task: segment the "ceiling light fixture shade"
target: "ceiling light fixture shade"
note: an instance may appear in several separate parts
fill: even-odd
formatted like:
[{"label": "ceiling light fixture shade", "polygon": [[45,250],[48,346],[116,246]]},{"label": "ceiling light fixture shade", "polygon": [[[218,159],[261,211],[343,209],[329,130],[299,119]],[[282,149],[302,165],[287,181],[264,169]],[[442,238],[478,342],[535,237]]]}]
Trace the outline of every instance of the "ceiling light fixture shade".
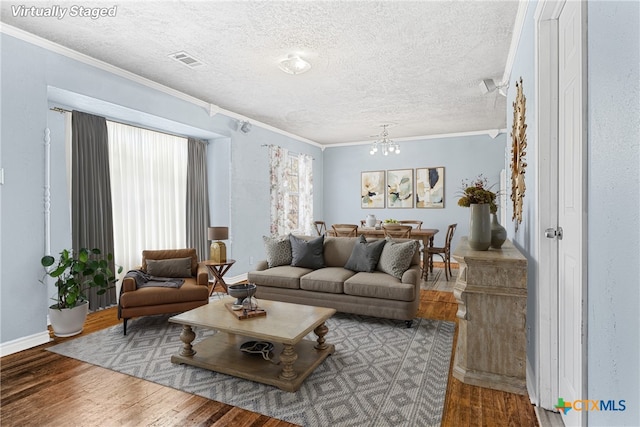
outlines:
[{"label": "ceiling light fixture shade", "polygon": [[311,69],[311,64],[303,59],[296,55],[289,55],[288,57],[280,62],[279,67],[284,72],[295,75],[305,73]]},{"label": "ceiling light fixture shade", "polygon": [[373,142],[370,150],[370,154],[373,155],[379,151],[386,156],[390,153],[400,154],[400,149],[399,144],[388,138],[388,134],[387,127],[389,124],[380,125],[383,129],[380,135],[380,139]]}]

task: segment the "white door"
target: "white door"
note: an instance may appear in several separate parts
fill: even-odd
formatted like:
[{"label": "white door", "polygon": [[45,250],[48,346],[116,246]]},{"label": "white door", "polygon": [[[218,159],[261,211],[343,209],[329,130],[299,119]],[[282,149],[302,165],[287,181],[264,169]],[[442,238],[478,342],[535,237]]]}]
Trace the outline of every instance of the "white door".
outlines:
[{"label": "white door", "polygon": [[[583,107],[586,103],[583,76],[583,15],[583,2],[566,1],[558,20],[558,90],[559,94],[558,147],[558,225],[563,230],[558,242],[558,356],[559,395],[565,402],[586,399],[583,380],[586,373],[586,331],[583,327],[585,317],[586,293],[583,283],[585,276],[583,270],[586,260],[583,251],[583,212],[586,185],[584,159],[586,148]],[[565,425],[586,425],[586,411],[571,409],[562,414]]]}]

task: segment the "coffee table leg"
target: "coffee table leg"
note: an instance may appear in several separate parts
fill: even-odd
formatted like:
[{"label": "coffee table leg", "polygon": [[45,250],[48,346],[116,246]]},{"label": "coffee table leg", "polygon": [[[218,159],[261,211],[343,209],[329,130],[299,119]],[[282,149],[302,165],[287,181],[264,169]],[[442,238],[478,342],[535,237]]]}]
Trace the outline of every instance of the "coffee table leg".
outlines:
[{"label": "coffee table leg", "polygon": [[325,336],[328,332],[328,328],[325,324],[324,322],[314,329],[314,332],[317,336],[317,344],[314,348],[318,350],[323,350],[327,348],[328,348],[328,346],[325,342]]},{"label": "coffee table leg", "polygon": [[181,356],[190,357],[196,354],[196,352],[193,348],[191,344],[195,338],[195,333],[192,329],[190,325],[183,325],[182,331],[180,335],[180,339],[183,343],[183,347],[179,353]]},{"label": "coffee table leg", "polygon": [[280,360],[283,364],[283,368],[281,374],[280,372],[279,378],[285,380],[292,380],[297,377],[297,373],[293,369],[293,365],[298,358],[293,346],[286,343],[282,352],[280,356]]}]

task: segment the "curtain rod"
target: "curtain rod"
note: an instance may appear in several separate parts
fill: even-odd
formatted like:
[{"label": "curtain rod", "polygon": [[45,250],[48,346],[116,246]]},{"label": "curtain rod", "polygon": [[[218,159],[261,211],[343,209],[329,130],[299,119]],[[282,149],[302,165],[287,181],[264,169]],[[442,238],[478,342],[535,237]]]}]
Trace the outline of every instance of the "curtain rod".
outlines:
[{"label": "curtain rod", "polygon": [[[261,147],[269,147],[275,144],[261,144]],[[303,153],[302,153],[290,151],[291,153],[298,154],[305,154]],[[311,156],[312,160],[316,160],[314,159],[316,158],[312,157]],[[281,148],[283,147],[277,146]]]},{"label": "curtain rod", "polygon": [[[137,125],[133,125],[129,123],[124,123],[120,121],[104,118],[106,120],[123,125],[129,126],[160,133],[166,135],[188,139],[190,138],[203,143],[207,145],[209,144],[209,140],[202,140],[202,139],[184,135],[180,135],[167,132],[156,129],[153,129]],[[57,106],[55,107],[51,107],[50,110],[61,113],[72,113],[72,111]],[[95,115],[96,114],[90,113],[85,114],[91,114]]]}]

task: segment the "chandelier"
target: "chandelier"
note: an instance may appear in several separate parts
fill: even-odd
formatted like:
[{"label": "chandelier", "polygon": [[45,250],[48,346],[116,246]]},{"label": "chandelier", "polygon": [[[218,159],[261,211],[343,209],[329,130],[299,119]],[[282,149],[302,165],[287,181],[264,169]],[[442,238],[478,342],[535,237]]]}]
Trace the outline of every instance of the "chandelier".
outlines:
[{"label": "chandelier", "polygon": [[390,153],[400,154],[399,144],[388,138],[389,135],[387,129],[388,124],[380,125],[383,129],[380,135],[380,139],[373,142],[370,150],[370,154],[373,155],[380,150],[382,154],[386,156]]}]

